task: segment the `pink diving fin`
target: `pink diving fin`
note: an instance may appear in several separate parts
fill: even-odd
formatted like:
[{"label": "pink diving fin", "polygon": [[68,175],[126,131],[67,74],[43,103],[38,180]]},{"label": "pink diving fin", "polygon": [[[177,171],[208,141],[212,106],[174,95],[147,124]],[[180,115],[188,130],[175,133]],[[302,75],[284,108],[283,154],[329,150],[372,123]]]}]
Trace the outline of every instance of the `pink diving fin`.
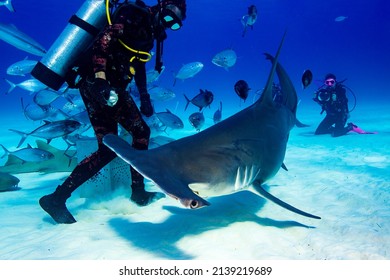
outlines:
[{"label": "pink diving fin", "polygon": [[351,132],[352,131],[359,134],[377,134],[377,132],[368,132],[363,130],[359,127],[352,123],[351,122],[352,128]]}]

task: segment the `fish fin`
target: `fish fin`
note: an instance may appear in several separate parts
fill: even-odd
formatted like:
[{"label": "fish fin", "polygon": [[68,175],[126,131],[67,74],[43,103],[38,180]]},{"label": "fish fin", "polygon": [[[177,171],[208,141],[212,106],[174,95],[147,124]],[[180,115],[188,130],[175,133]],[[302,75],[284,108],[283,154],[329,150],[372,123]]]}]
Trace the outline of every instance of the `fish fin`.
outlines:
[{"label": "fish fin", "polygon": [[6,0],[5,5],[10,12],[15,12],[15,10],[12,4],[11,0],[8,1],[7,2]]},{"label": "fish fin", "polygon": [[16,87],[16,84],[15,84],[7,79],[3,79],[10,85],[10,87],[6,93],[7,94],[8,94],[13,91]]},{"label": "fish fin", "polygon": [[27,106],[24,106],[23,98],[21,98],[21,104],[23,113],[27,120],[28,119],[29,119],[26,113],[26,110],[25,110]]},{"label": "fish fin", "polygon": [[191,101],[184,93],[184,96],[186,100],[187,103],[185,107],[185,111],[187,109]]},{"label": "fish fin", "polygon": [[285,70],[280,63],[276,62],[272,55],[265,53],[266,59],[270,60],[272,64],[276,63],[276,72],[278,76],[282,92],[282,98],[281,103],[288,107],[293,113],[295,117],[296,115],[298,100],[298,98],[296,92],[296,91],[292,82]]},{"label": "fish fin", "polygon": [[269,74],[266,85],[263,91],[263,93],[260,99],[259,100],[260,102],[264,102],[267,104],[273,104],[273,96],[272,87],[274,76],[278,62],[278,60],[282,46],[284,42],[286,34],[286,32],[285,32],[280,43],[276,54],[275,57],[272,62],[272,68]]},{"label": "fish fin", "polygon": [[289,171],[288,170],[285,164],[283,162],[281,166],[285,171]]},{"label": "fish fin", "polygon": [[315,219],[321,219],[320,217],[303,211],[294,207],[291,205],[279,199],[268,192],[263,188],[261,183],[259,183],[261,182],[257,180],[253,182],[253,186],[254,188],[258,193],[266,198],[271,201],[284,208],[297,214],[307,217]]},{"label": "fish fin", "polygon": [[21,164],[21,159],[11,154],[9,154],[8,157],[8,159],[4,166],[4,167],[9,166],[15,165],[17,164]]},{"label": "fish fin", "polygon": [[28,135],[27,133],[12,129],[9,129],[9,130],[18,134],[21,135],[21,140],[20,140],[18,145],[17,146],[18,149],[24,142]]},{"label": "fish fin", "polygon": [[5,152],[3,156],[0,157],[3,158],[11,153],[1,144],[0,145],[4,150],[4,152]]},{"label": "fish fin", "polygon": [[53,154],[56,153],[60,152],[60,150],[52,146],[41,140],[36,140],[37,147],[40,149],[53,153]]}]

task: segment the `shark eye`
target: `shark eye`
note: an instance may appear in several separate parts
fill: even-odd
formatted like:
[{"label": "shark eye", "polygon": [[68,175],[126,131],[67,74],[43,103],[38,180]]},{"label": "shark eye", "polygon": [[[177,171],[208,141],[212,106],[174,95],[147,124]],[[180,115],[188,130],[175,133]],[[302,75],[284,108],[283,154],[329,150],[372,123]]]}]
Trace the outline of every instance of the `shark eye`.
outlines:
[{"label": "shark eye", "polygon": [[198,201],[194,200],[192,200],[190,204],[190,208],[193,209],[200,207],[199,206],[199,205]]}]

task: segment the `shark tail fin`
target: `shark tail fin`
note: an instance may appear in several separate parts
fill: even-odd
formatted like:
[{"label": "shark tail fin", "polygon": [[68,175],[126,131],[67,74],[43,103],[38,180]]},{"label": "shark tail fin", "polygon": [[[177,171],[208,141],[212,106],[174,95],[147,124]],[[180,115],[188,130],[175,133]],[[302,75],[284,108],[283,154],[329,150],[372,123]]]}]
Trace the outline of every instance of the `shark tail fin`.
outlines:
[{"label": "shark tail fin", "polygon": [[28,135],[29,134],[24,133],[26,132],[17,131],[19,130],[10,129],[9,130],[18,134],[21,135],[22,138],[21,139],[19,142],[18,146],[16,147],[18,148],[23,144]]},{"label": "shark tail fin", "polygon": [[321,219],[320,217],[303,211],[294,207],[291,205],[279,199],[268,192],[262,187],[260,182],[256,181],[253,184],[253,186],[258,193],[280,206],[288,210],[300,215],[311,218],[316,219]]}]

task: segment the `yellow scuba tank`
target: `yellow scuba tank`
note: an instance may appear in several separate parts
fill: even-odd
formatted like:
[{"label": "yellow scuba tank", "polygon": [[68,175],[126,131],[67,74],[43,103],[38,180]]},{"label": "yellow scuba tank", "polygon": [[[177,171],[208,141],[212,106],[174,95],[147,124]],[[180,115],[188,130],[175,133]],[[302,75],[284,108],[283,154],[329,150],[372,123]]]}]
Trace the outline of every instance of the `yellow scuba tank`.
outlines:
[{"label": "yellow scuba tank", "polygon": [[105,6],[106,0],[86,0],[77,12],[69,20],[69,22],[58,38],[56,40],[42,59],[33,69],[31,73],[33,77],[34,77],[49,87],[55,90],[59,89],[65,81],[65,76],[73,65],[78,57],[93,41],[96,36],[107,22],[106,11]]}]

